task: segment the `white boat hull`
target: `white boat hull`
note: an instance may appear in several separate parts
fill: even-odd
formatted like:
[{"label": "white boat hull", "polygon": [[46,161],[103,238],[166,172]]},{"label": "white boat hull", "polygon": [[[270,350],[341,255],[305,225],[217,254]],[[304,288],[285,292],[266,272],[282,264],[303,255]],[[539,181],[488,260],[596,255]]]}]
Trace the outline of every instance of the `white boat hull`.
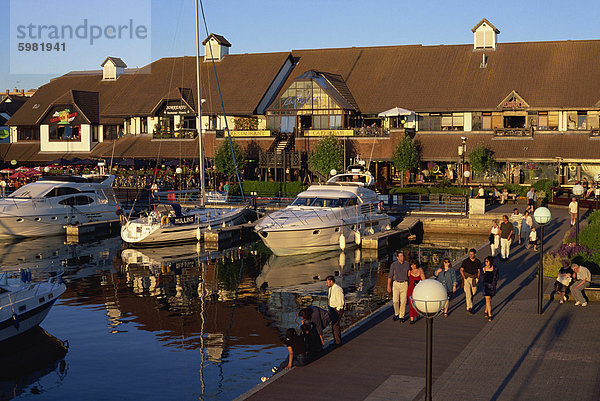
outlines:
[{"label": "white boat hull", "polygon": [[202,235],[206,231],[210,228],[215,229],[223,225],[228,226],[240,224],[247,222],[245,208],[237,208],[232,210],[222,209],[222,215],[195,224],[177,225],[171,225],[165,226],[158,222],[151,224],[148,219],[139,219],[130,221],[124,224],[121,230],[121,236],[124,241],[133,245],[146,246],[180,242],[198,241],[198,234]]},{"label": "white boat hull", "polygon": [[[348,224],[336,227],[325,227],[327,228],[314,227],[305,229],[283,230],[258,230],[258,234],[264,242],[272,251],[276,256],[288,256],[293,255],[327,251],[340,249],[340,235],[343,231],[346,246],[355,243],[355,224]],[[369,222],[365,222],[365,226],[360,228],[361,235],[372,227],[373,232],[377,232],[389,224],[389,217],[383,214],[381,218],[375,219]]]}]

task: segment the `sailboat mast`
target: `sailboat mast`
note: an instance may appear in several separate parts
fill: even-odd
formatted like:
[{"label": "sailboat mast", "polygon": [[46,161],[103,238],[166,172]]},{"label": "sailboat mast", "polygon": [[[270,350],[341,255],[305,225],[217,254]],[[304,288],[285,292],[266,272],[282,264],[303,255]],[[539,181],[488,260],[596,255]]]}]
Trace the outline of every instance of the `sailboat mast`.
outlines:
[{"label": "sailboat mast", "polygon": [[195,0],[195,20],[196,42],[196,69],[197,91],[197,129],[198,135],[199,157],[200,185],[200,205],[205,207],[205,192],[204,159],[202,133],[202,112],[201,108],[202,103],[200,73],[200,50],[199,27],[199,9],[198,0]]}]

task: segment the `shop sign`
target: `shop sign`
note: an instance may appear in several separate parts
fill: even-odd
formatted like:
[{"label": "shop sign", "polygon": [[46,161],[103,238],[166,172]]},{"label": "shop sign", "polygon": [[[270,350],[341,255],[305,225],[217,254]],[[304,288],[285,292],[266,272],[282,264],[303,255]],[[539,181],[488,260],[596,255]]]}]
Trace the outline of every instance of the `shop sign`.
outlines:
[{"label": "shop sign", "polygon": [[70,113],[70,109],[67,108],[67,109],[56,111],[53,113],[50,119],[50,123],[56,123],[60,125],[67,125],[73,121],[78,114],[77,112]]},{"label": "shop sign", "polygon": [[513,99],[513,100],[503,102],[503,103],[502,107],[506,109],[524,108],[526,107],[523,101],[517,99]]},{"label": "shop sign", "polygon": [[229,132],[232,137],[267,137],[271,135],[271,131],[269,130],[230,130]]},{"label": "shop sign", "polygon": [[305,136],[312,136],[316,137],[327,136],[333,135],[331,136],[354,136],[354,132],[351,128],[346,130],[306,130],[305,132]]},{"label": "shop sign", "polygon": [[185,115],[192,114],[194,111],[186,104],[180,101],[181,102],[167,102],[163,110],[162,114],[167,116],[180,115]]}]

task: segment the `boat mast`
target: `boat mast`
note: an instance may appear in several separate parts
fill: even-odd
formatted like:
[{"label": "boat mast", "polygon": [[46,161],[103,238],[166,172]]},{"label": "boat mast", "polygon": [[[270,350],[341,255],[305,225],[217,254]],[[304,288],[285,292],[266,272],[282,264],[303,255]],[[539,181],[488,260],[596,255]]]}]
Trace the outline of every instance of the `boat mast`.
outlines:
[{"label": "boat mast", "polygon": [[203,143],[202,138],[202,118],[201,120],[202,112],[201,107],[202,101],[201,96],[200,65],[200,51],[199,28],[199,9],[198,0],[195,0],[195,20],[196,42],[196,61],[197,99],[197,118],[196,116],[197,125],[199,153],[200,186],[200,206],[205,206],[205,188],[204,165]]}]

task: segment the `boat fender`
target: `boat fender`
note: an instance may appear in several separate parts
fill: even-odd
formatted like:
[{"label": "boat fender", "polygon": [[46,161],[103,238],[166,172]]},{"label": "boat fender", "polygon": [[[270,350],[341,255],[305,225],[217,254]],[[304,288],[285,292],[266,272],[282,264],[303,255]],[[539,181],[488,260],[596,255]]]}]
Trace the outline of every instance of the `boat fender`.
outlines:
[{"label": "boat fender", "polygon": [[207,226],[207,230],[211,231],[212,229],[211,225],[210,224]]},{"label": "boat fender", "polygon": [[162,216],[161,221],[161,225],[168,225],[169,221],[168,216]]},{"label": "boat fender", "polygon": [[339,256],[339,265],[341,269],[343,269],[345,265],[346,261],[346,257],[344,252],[341,252]]},{"label": "boat fender", "polygon": [[201,239],[201,231],[199,227],[197,227],[196,232],[196,237],[197,241],[200,241]]},{"label": "boat fender", "polygon": [[361,243],[361,235],[359,230],[356,230],[354,233],[355,241],[356,245],[360,245]]},{"label": "boat fender", "polygon": [[344,250],[346,246],[346,241],[345,237],[342,232],[339,238],[339,246],[341,250]]},{"label": "boat fender", "polygon": [[374,230],[372,226],[371,228],[368,229],[369,234],[372,234],[370,235],[374,234]]},{"label": "boat fender", "polygon": [[224,229],[226,226],[226,224],[224,220],[221,225]]}]

